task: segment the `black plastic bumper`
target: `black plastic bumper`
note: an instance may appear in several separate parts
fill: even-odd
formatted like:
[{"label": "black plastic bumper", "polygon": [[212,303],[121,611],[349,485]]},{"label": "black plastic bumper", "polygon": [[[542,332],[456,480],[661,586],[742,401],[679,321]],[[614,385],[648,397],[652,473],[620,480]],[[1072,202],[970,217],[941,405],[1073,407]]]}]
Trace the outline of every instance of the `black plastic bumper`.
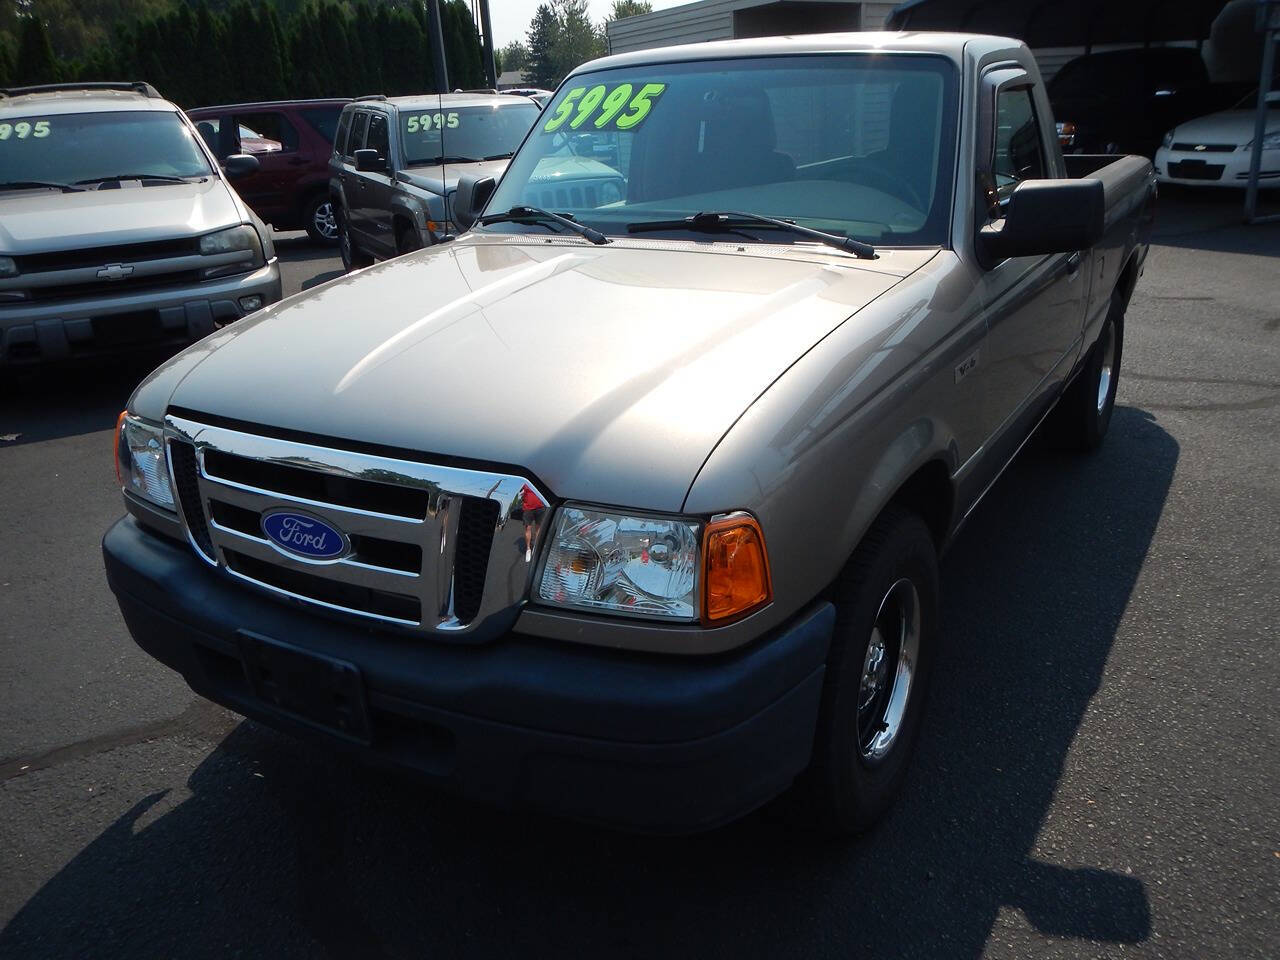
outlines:
[{"label": "black plastic bumper", "polygon": [[[781,630],[740,652],[708,658],[658,657],[545,641],[513,634],[490,645],[456,645],[365,628],[265,596],[205,566],[189,548],[148,532],[127,517],[108,530],[103,546],[108,578],[132,635],[144,650],[181,673],[195,692],[270,726],[351,749],[421,774],[461,794],[504,806],[528,806],[570,817],[651,832],[692,832],[735,819],[782,792],[809,761],[834,610],[828,603],[816,604]],[[367,738],[355,738],[302,720],[254,693],[240,652],[246,631],[357,666],[370,719]]]}]

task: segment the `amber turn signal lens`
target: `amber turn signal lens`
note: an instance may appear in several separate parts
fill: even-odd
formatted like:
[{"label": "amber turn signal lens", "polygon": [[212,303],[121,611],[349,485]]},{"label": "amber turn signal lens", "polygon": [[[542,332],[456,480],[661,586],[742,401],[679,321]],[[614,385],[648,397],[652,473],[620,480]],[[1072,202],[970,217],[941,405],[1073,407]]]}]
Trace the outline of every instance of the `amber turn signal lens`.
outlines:
[{"label": "amber turn signal lens", "polygon": [[706,622],[717,622],[747,613],[771,600],[771,581],[763,534],[757,521],[746,513],[736,513],[711,521],[706,530],[704,540],[704,594],[703,617]]}]

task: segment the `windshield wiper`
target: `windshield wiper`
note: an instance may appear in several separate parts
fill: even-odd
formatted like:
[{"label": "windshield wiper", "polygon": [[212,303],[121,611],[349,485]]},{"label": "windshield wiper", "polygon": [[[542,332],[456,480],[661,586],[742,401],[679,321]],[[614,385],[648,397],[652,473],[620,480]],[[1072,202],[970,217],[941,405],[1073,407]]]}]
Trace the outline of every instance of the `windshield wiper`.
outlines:
[{"label": "windshield wiper", "polygon": [[84,192],[82,188],[72,184],[51,181],[29,180],[0,182],[0,190],[17,189],[36,189],[40,188],[59,189],[65,192]]},{"label": "windshield wiper", "polygon": [[193,177],[199,177],[201,181],[208,178],[201,175],[191,175],[191,177],[182,177],[166,175],[150,174],[124,173],[92,178],[76,181],[77,184],[95,184],[107,182],[137,180],[141,181],[150,180],[161,181],[169,183],[187,183]]},{"label": "windshield wiper", "polygon": [[632,233],[684,229],[702,232],[731,232],[735,227],[751,224],[770,226],[812,239],[864,259],[875,259],[876,255],[874,247],[862,241],[800,225],[792,221],[757,214],[727,211],[723,212],[702,211],[684,219],[660,221],[643,221],[627,224],[627,230]]},{"label": "windshield wiper", "polygon": [[485,161],[490,161],[502,159],[510,159],[513,155],[513,150],[492,155],[486,156],[482,159]]},{"label": "windshield wiper", "polygon": [[516,206],[504,213],[484,217],[480,220],[481,226],[499,222],[554,222],[582,236],[594,244],[600,245],[612,242],[603,233],[579,223],[569,216],[550,212],[539,208],[527,206]]},{"label": "windshield wiper", "polygon": [[428,164],[471,163],[481,162],[480,158],[465,156],[448,155],[421,161],[421,163]]}]

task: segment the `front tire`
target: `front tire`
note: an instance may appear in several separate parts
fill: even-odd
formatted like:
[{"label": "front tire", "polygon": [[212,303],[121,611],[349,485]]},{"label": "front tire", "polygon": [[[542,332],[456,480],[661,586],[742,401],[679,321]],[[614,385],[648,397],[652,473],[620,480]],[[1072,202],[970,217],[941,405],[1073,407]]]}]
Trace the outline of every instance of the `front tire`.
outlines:
[{"label": "front tire", "polygon": [[884,814],[900,790],[918,734],[937,640],[938,565],[936,548],[928,527],[917,514],[891,506],[872,525],[835,585],[836,623],[827,663],[813,761],[800,788],[820,826],[846,835],[866,830]]},{"label": "front tire", "polygon": [[1113,413],[1123,351],[1124,309],[1114,296],[1102,329],[1083,368],[1061,397],[1047,425],[1054,440],[1063,448],[1079,452],[1090,452],[1100,447],[1106,435]]},{"label": "front tire", "polygon": [[340,233],[339,248],[344,270],[348,272],[372,265],[374,259],[361,251],[355,244],[351,236],[345,213],[341,207],[335,206],[335,211],[338,221]]}]

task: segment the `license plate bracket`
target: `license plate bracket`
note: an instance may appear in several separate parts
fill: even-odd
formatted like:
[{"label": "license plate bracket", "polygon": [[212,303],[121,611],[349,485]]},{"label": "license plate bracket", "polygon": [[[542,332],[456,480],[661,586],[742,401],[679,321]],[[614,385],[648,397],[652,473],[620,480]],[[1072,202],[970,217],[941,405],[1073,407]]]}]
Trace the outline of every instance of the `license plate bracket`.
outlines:
[{"label": "license plate bracket", "polygon": [[363,744],[371,742],[371,729],[363,681],[359,668],[349,662],[246,631],[239,631],[238,641],[244,672],[254,694],[264,702],[296,719],[335,735]]}]

